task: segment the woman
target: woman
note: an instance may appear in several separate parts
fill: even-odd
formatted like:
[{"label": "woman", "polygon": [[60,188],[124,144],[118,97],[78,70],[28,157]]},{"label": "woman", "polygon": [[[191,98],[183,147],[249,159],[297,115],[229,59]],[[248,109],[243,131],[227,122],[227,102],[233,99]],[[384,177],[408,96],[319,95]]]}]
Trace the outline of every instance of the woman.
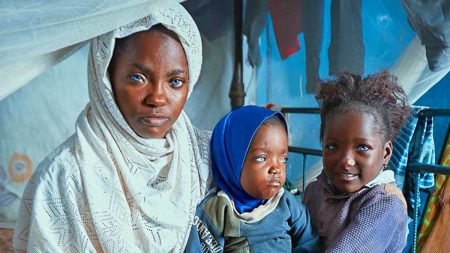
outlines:
[{"label": "woman", "polygon": [[114,31],[100,36],[92,41],[88,65],[89,90],[90,102],[77,120],[75,134],[40,164],[25,190],[14,237],[14,246],[17,251],[65,252],[183,252],[197,203],[204,197],[209,185],[208,151],[210,134],[195,129],[182,109],[199,75],[201,64],[201,39],[195,23],[180,4],[165,1],[152,9],[150,15]]}]

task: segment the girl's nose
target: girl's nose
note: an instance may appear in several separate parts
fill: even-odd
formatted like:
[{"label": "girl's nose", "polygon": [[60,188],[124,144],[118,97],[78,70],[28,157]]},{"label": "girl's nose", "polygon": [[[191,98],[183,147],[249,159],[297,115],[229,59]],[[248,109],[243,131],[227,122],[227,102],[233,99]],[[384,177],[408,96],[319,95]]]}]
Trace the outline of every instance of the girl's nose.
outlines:
[{"label": "girl's nose", "polygon": [[356,163],[356,161],[350,158],[346,160],[347,165],[352,166],[354,166]]},{"label": "girl's nose", "polygon": [[352,152],[348,152],[346,153],[342,156],[341,163],[345,167],[352,167],[356,165],[356,161],[354,160],[354,156],[350,153]]},{"label": "girl's nose", "polygon": [[350,148],[348,148],[344,149],[344,148],[340,150],[339,154],[336,154],[339,156],[340,162],[339,162],[342,166],[347,167],[352,167],[356,165],[355,155],[353,150]]},{"label": "girl's nose", "polygon": [[147,93],[144,102],[145,104],[152,107],[159,107],[163,106],[167,104],[167,98],[165,88],[163,83],[154,83],[148,86],[150,87],[147,89]]}]

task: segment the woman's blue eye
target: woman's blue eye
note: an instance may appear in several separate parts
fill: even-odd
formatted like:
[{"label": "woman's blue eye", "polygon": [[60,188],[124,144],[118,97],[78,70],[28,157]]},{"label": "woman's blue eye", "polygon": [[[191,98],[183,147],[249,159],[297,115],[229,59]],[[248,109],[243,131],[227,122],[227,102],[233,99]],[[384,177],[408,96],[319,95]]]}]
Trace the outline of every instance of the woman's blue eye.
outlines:
[{"label": "woman's blue eye", "polygon": [[357,151],[363,151],[364,152],[369,150],[369,147],[365,145],[360,145],[357,147]]},{"label": "woman's blue eye", "polygon": [[184,83],[183,80],[179,79],[174,79],[170,81],[170,85],[175,88],[180,88],[183,84]]},{"label": "woman's blue eye", "polygon": [[282,158],[282,163],[287,164],[288,160],[288,157],[284,157],[286,158]]},{"label": "woman's blue eye", "polygon": [[254,159],[258,162],[265,162],[267,160],[265,156],[258,156]]},{"label": "woman's blue eye", "polygon": [[133,81],[138,82],[143,82],[144,80],[144,79],[141,75],[137,74],[132,74],[128,77]]}]

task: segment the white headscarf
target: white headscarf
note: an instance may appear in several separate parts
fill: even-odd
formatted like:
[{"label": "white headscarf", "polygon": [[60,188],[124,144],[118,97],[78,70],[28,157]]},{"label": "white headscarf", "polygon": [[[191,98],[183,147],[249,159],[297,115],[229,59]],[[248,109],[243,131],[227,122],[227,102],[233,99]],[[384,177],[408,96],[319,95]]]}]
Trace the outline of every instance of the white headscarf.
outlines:
[{"label": "white headscarf", "polygon": [[[60,162],[65,160],[64,155],[74,156],[79,173],[79,182],[73,183],[82,185],[84,193],[75,200],[64,200],[79,209],[88,208],[89,212],[75,211],[73,217],[65,217],[68,225],[60,227],[66,239],[76,237],[81,245],[88,237],[97,251],[114,252],[181,252],[184,248],[197,205],[206,193],[210,181],[208,157],[209,145],[209,135],[194,128],[186,114],[182,112],[164,139],[146,139],[137,135],[126,122],[115,102],[107,71],[108,66],[113,53],[115,38],[122,38],[137,32],[147,30],[159,23],[178,34],[188,60],[189,74],[189,95],[199,76],[202,58],[200,34],[193,20],[184,8],[176,2],[168,1],[156,1],[150,6],[151,14],[137,21],[96,38],[92,41],[88,64],[89,92],[90,102],[77,120],[73,154],[61,154],[56,158]],[[38,220],[30,230],[52,233],[38,225]],[[53,202],[44,204],[44,209],[58,208]],[[40,215],[38,210],[31,210],[31,216]],[[38,192],[33,194],[39,195],[39,186],[35,186]],[[28,247],[37,244],[28,242]],[[41,247],[33,246],[33,251]],[[63,163],[57,166],[66,167]],[[43,246],[44,251],[50,249]],[[68,162],[73,158],[67,157]]]}]

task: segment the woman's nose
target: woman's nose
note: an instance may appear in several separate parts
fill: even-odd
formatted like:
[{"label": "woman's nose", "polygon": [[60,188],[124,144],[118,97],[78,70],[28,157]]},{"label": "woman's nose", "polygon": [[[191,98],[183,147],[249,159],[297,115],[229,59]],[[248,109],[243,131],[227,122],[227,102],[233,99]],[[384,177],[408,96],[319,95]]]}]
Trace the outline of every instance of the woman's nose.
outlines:
[{"label": "woman's nose", "polygon": [[154,83],[150,85],[149,84],[149,89],[147,89],[147,93],[144,101],[146,105],[153,107],[159,107],[164,105],[167,104],[167,98],[165,88],[163,83]]}]

